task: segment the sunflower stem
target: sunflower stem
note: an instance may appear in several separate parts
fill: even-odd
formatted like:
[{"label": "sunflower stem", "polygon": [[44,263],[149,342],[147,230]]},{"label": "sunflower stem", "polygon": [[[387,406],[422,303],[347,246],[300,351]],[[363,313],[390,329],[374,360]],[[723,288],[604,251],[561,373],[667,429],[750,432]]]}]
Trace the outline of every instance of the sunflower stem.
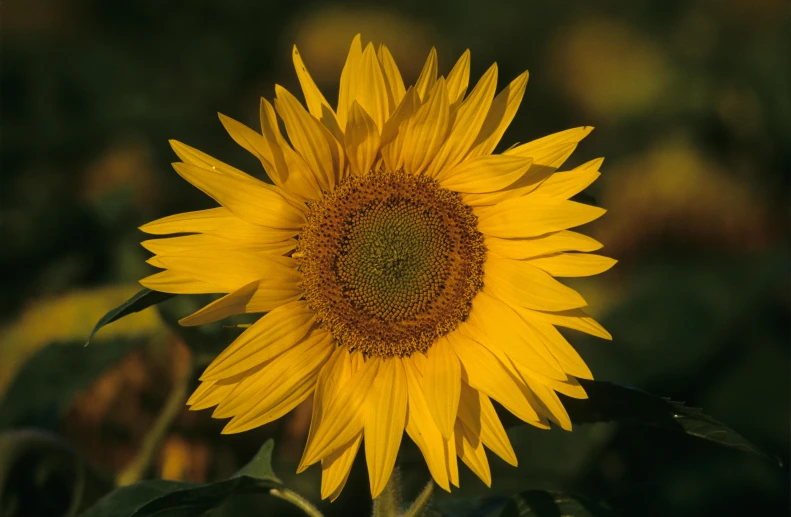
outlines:
[{"label": "sunflower stem", "polygon": [[299,508],[307,515],[311,517],[324,517],[322,513],[314,506],[312,504],[297,493],[287,488],[274,488],[270,490],[270,494],[289,502]]},{"label": "sunflower stem", "polygon": [[433,480],[429,480],[429,481],[417,497],[406,511],[401,517],[420,517],[424,516],[427,510],[433,494],[434,486]]},{"label": "sunflower stem", "polygon": [[397,465],[393,470],[391,476],[382,492],[373,500],[373,517],[400,517],[401,495],[400,472]]}]

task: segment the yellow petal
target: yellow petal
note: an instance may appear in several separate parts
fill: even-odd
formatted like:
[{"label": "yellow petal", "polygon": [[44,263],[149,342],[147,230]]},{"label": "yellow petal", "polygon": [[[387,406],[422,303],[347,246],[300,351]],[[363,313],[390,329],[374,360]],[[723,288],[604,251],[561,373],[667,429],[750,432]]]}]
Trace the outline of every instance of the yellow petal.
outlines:
[{"label": "yellow petal", "polygon": [[543,163],[541,157],[551,152],[555,148],[566,145],[571,144],[575,145],[587,136],[594,129],[591,125],[566,130],[546,136],[530,142],[512,148],[504,153],[528,157],[532,157],[535,163]]},{"label": "yellow petal", "polygon": [[[527,371],[522,377],[530,389],[539,400],[543,407],[545,415],[554,423],[565,430],[571,431],[572,427],[571,419],[554,390],[543,384],[535,380]],[[519,364],[516,369],[520,369]]]},{"label": "yellow petal", "polygon": [[357,83],[358,69],[362,54],[361,35],[357,34],[352,41],[348,55],[341,74],[337,111],[337,119],[341,130],[345,130],[347,122],[347,118],[352,101],[356,98],[358,84]]},{"label": "yellow petal", "polygon": [[227,317],[238,314],[243,314],[247,312],[247,306],[260,286],[257,280],[245,285],[240,288],[205,306],[201,309],[186,317],[179,320],[179,324],[183,326],[196,326],[218,321]]},{"label": "yellow petal", "polygon": [[264,315],[247,329],[213,360],[201,376],[201,380],[216,380],[229,378],[273,359],[292,347],[302,339],[315,322],[315,314],[303,300],[281,306]]},{"label": "yellow petal", "polygon": [[309,114],[292,94],[280,86],[276,85],[275,109],[283,120],[289,138],[294,148],[307,163],[315,175],[321,188],[326,191],[332,190],[340,177],[344,158],[341,146],[327,128]]},{"label": "yellow petal", "polygon": [[589,368],[577,352],[551,323],[544,320],[534,311],[516,306],[512,307],[522,318],[532,331],[531,337],[535,341],[543,343],[556,359],[566,373],[580,378],[589,379],[593,378]]},{"label": "yellow petal", "polygon": [[388,48],[382,44],[378,50],[378,56],[386,82],[387,87],[389,110],[388,115],[391,114],[400,103],[404,96],[406,89],[401,74]]},{"label": "yellow petal", "polygon": [[249,180],[236,177],[182,163],[175,163],[174,168],[182,177],[214,199],[238,217],[250,223],[272,228],[291,229],[300,229],[306,220],[305,213],[296,204],[285,197],[274,187],[269,186],[251,177]]},{"label": "yellow petal", "polygon": [[517,259],[526,259],[568,251],[577,251],[590,252],[600,249],[603,245],[594,239],[583,234],[567,230],[527,239],[507,239],[485,236],[485,244],[488,251],[506,258]]},{"label": "yellow petal", "polygon": [[608,340],[612,340],[612,335],[607,331],[597,322],[583,311],[579,309],[574,309],[560,312],[554,312],[534,311],[534,316],[555,325],[573,329]]},{"label": "yellow petal", "polygon": [[207,282],[195,279],[185,273],[167,270],[149,276],[140,280],[141,285],[155,291],[176,294],[202,294],[230,292],[230,289]]},{"label": "yellow petal", "polygon": [[309,111],[315,118],[321,120],[322,114],[322,106],[326,106],[331,112],[331,107],[313,80],[306,68],[296,45],[294,45],[292,55],[293,62],[304,97]]},{"label": "yellow petal", "polygon": [[274,107],[265,99],[261,97],[260,108],[260,121],[263,137],[271,156],[271,167],[267,168],[274,183],[288,192],[302,200],[319,199],[322,195],[320,186],[316,175],[301,156],[288,144],[281,133]]},{"label": "yellow petal", "polygon": [[561,201],[528,195],[506,200],[492,207],[481,208],[476,210],[479,220],[478,226],[480,231],[489,236],[505,238],[522,238],[533,237],[586,224],[602,216],[607,211],[601,208],[571,201]]},{"label": "yellow petal", "polygon": [[[503,201],[524,196],[532,192],[538,187],[571,155],[576,147],[576,144],[564,144],[540,151],[533,157],[533,164],[522,177],[505,189],[498,191],[482,194],[463,194],[464,203],[472,206],[486,206],[495,205]],[[517,157],[508,150],[501,154]]]},{"label": "yellow petal", "polygon": [[345,142],[347,155],[353,172],[358,175],[364,175],[370,171],[379,150],[380,134],[374,121],[362,107],[355,101],[351,106],[349,122],[347,126]]},{"label": "yellow petal", "polygon": [[421,72],[415,84],[415,88],[420,100],[425,101],[427,94],[434,88],[437,76],[438,65],[437,64],[437,52],[433,46]]},{"label": "yellow petal", "polygon": [[322,460],[321,498],[325,499],[329,498],[331,502],[336,499],[344,487],[362,439],[362,432],[344,447],[336,451]]},{"label": "yellow petal", "polygon": [[459,418],[472,433],[477,434],[484,445],[490,449],[505,461],[513,466],[519,465],[516,456],[509,439],[491,402],[487,396],[463,383],[459,408]]},{"label": "yellow petal", "polygon": [[517,305],[526,308],[549,311],[558,311],[582,307],[587,304],[582,297],[574,290],[562,284],[545,272],[531,265],[525,261],[517,261],[494,256],[490,256],[485,264],[484,283],[496,296],[512,305]]},{"label": "yellow petal", "polygon": [[538,414],[523,395],[518,383],[523,381],[515,379],[505,366],[489,351],[483,346],[457,330],[448,334],[448,340],[461,361],[466,379],[470,386],[495,399],[514,415],[526,422],[535,422],[539,420]]},{"label": "yellow petal", "polygon": [[592,126],[571,129],[553,134],[504,151],[503,154],[533,158],[533,165],[525,176],[503,191],[485,194],[472,194],[464,196],[464,202],[471,206],[481,206],[492,205],[508,199],[523,196],[535,189],[559,167],[565,162],[575,149],[578,143],[592,131]]},{"label": "yellow petal", "polygon": [[535,190],[534,195],[558,199],[568,199],[582,191],[596,180],[600,175],[598,168],[589,167],[592,161],[570,171],[562,172],[556,172],[539,185]]},{"label": "yellow petal", "polygon": [[515,79],[497,95],[488,111],[485,121],[472,146],[470,157],[491,154],[494,150],[516,114],[523,97],[528,78],[528,72],[526,71]]},{"label": "yellow petal", "polygon": [[[203,324],[209,321],[215,321],[223,318],[230,314],[253,313],[267,312],[287,303],[297,300],[302,297],[301,280],[293,279],[289,282],[271,278],[264,280],[254,280],[240,287],[238,291],[234,288],[222,287],[214,287],[209,284],[195,280],[184,280],[182,273],[170,270],[165,272],[170,275],[164,278],[147,277],[144,284],[156,286],[158,291],[165,288],[178,289],[186,285],[190,287],[190,293],[176,293],[178,294],[215,293],[237,293],[238,296],[222,298],[212,303],[190,316],[180,321],[182,325],[189,326]],[[245,287],[252,291],[249,296],[241,294]],[[168,281],[175,285],[169,286],[158,285]]]},{"label": "yellow petal", "polygon": [[404,160],[403,150],[406,137],[406,131],[407,125],[420,105],[420,101],[414,88],[410,87],[405,94],[400,104],[396,109],[392,116],[387,120],[383,129],[381,138],[382,156],[387,168],[392,171],[398,170],[403,166]]},{"label": "yellow petal", "polygon": [[571,398],[580,399],[587,399],[588,395],[583,387],[575,377],[569,376],[567,380],[562,382],[547,378],[534,374],[536,379],[559,393],[561,393]]},{"label": "yellow petal", "polygon": [[556,277],[582,277],[596,275],[608,270],[618,262],[614,259],[595,254],[583,253],[559,253],[559,254],[530,259],[527,261],[532,265],[541,269]]},{"label": "yellow petal", "polygon": [[[315,381],[315,371],[311,378],[294,377],[300,379],[300,383],[288,383],[288,389],[277,401],[276,406],[263,409],[250,408],[231,419],[222,430],[220,434],[236,434],[256,428],[281,418],[307,399],[313,392]],[[227,418],[212,414],[213,418]],[[226,398],[235,396],[230,393]],[[244,396],[244,394],[237,395]]]},{"label": "yellow petal", "polygon": [[178,233],[201,233],[221,236],[228,239],[261,242],[280,242],[295,236],[298,230],[285,230],[269,228],[251,224],[233,215],[230,211],[223,207],[175,214],[148,223],[140,227],[141,231],[155,235],[164,235]]},{"label": "yellow petal", "polygon": [[517,457],[511,445],[507,434],[503,426],[489,397],[481,393],[480,395],[481,407],[481,441],[491,450],[506,462],[513,466],[518,466]]},{"label": "yellow petal", "polygon": [[421,352],[416,352],[410,356],[412,364],[416,367],[418,372],[423,373],[425,369],[425,365],[427,358],[425,354]]},{"label": "yellow petal", "polygon": [[368,396],[378,372],[380,361],[377,357],[366,361],[363,367],[355,373],[341,388],[339,392],[330,403],[327,412],[327,418],[323,419],[316,430],[313,441],[307,445],[303,458],[303,465],[310,465],[342,448],[350,441],[363,429],[366,420],[365,415]]},{"label": "yellow petal", "polygon": [[562,368],[553,355],[542,342],[535,339],[533,333],[522,317],[500,300],[483,291],[476,294],[466,327],[474,339],[485,346],[497,356],[497,350],[504,352],[510,359],[551,378],[565,380],[566,376]]},{"label": "yellow petal", "polygon": [[447,475],[451,484],[458,488],[459,486],[459,475],[457,457],[456,444],[455,435],[454,438],[450,440],[445,440],[443,445],[444,453],[447,458]]},{"label": "yellow petal", "polygon": [[[347,382],[353,373],[351,365],[350,355],[346,347],[338,346],[320,371],[316,384],[312,408],[312,413],[306,447],[310,445],[321,421],[325,416],[329,404],[337,394],[341,386]],[[297,473],[303,472],[308,466],[302,460],[297,469]]]},{"label": "yellow petal", "polygon": [[439,78],[425,103],[421,105],[410,119],[406,127],[402,152],[404,160],[404,171],[414,174],[420,174],[426,169],[443,143],[448,129],[449,115],[449,108],[444,78]]},{"label": "yellow petal", "polygon": [[220,113],[218,115],[223,126],[235,142],[255,156],[261,161],[264,168],[270,177],[277,177],[277,172],[273,166],[273,159],[271,150],[265,138],[260,134],[243,124]]},{"label": "yellow petal", "polygon": [[441,186],[449,190],[467,193],[481,193],[499,190],[508,186],[524,174],[531,164],[533,160],[519,157],[512,157],[504,155],[486,155],[466,160],[447,171],[439,180]]},{"label": "yellow petal", "polygon": [[215,383],[211,381],[206,382],[201,382],[199,385],[189,398],[186,404],[190,406],[196,403],[207,395],[214,387]]},{"label": "yellow petal", "polygon": [[389,109],[387,93],[387,87],[380,63],[377,57],[373,44],[369,43],[363,51],[358,68],[358,87],[355,99],[368,115],[372,118],[378,129],[382,129],[389,114]]},{"label": "yellow petal", "polygon": [[491,474],[488,462],[483,445],[479,437],[470,431],[462,421],[457,420],[455,426],[455,431],[456,449],[457,453],[462,460],[488,487],[491,487]]},{"label": "yellow petal", "polygon": [[193,394],[188,401],[191,411],[196,411],[208,408],[216,405],[222,401],[234,388],[236,384],[217,384],[213,382],[202,382],[199,387]]},{"label": "yellow petal", "polygon": [[170,140],[169,142],[174,151],[177,155],[184,163],[195,166],[202,169],[206,169],[216,171],[225,175],[232,176],[238,179],[258,181],[245,173],[209,155],[187,145],[175,140]]},{"label": "yellow petal", "polygon": [[481,78],[469,96],[463,101],[453,122],[453,126],[446,140],[437,154],[427,172],[430,176],[440,178],[446,170],[461,162],[481,129],[492,101],[496,88],[498,68],[494,63]]},{"label": "yellow petal", "polygon": [[383,359],[369,397],[364,426],[365,448],[372,498],[378,497],[390,478],[395,463],[406,421],[408,391],[406,378],[401,359],[397,357]]},{"label": "yellow petal", "polygon": [[408,409],[406,427],[406,431],[422,452],[430,472],[437,484],[445,490],[450,491],[448,472],[449,461],[456,465],[456,458],[455,453],[448,457],[444,443],[445,441],[432,417],[425,398],[423,388],[420,381],[420,375],[413,361],[409,358],[403,362],[407,381],[408,393]]},{"label": "yellow petal", "polygon": [[220,292],[231,292],[255,280],[261,280],[261,288],[288,289],[301,282],[301,275],[297,270],[296,260],[285,257],[257,254],[235,249],[207,249],[189,249],[180,252],[157,256],[158,261],[165,267],[187,275],[198,280],[222,287],[227,290]]},{"label": "yellow petal", "polygon": [[[220,120],[227,131],[236,142],[259,159],[268,175],[276,185],[289,194],[300,200],[317,199],[320,193],[316,182],[304,161],[299,158],[282,138],[277,127],[277,136],[265,131],[263,135],[258,133],[229,117],[219,114]],[[272,109],[267,103],[263,103],[262,110]],[[264,124],[267,129],[271,128],[274,123]],[[285,159],[287,152],[289,157]]]},{"label": "yellow petal", "polygon": [[231,240],[218,235],[202,234],[195,234],[166,238],[145,240],[141,242],[141,246],[151,252],[159,255],[179,252],[191,249],[209,248],[220,249],[238,249],[255,253],[271,254],[276,256],[285,254],[294,249],[297,243],[296,239],[289,239],[278,242],[264,242],[249,240],[245,241]]},{"label": "yellow petal", "polygon": [[225,433],[238,432],[263,425],[284,415],[313,392],[320,369],[324,365],[334,349],[334,340],[329,333],[319,328],[314,328],[310,333],[288,350],[241,380],[236,387],[220,404],[213,415],[220,418],[235,416],[225,427]]},{"label": "yellow petal", "polygon": [[431,414],[445,439],[451,439],[458,406],[461,386],[461,367],[457,356],[448,343],[446,338],[442,337],[435,342],[428,350],[426,363],[423,372],[423,382],[425,397]]},{"label": "yellow petal", "polygon": [[462,100],[469,84],[470,70],[470,51],[468,48],[458,60],[447,77],[447,87],[450,105],[453,106]]}]

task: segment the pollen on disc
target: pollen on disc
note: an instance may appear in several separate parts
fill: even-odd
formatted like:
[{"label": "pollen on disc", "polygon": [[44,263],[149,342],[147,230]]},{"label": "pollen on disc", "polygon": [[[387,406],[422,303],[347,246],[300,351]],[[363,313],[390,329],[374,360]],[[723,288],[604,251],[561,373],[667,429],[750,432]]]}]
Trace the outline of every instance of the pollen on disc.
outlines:
[{"label": "pollen on disc", "polygon": [[482,234],[477,230],[477,220],[468,206],[464,205],[457,194],[441,188],[431,179],[399,172],[378,172],[348,179],[324,199],[311,205],[308,221],[299,238],[300,268],[304,276],[305,296],[310,307],[317,312],[319,320],[344,346],[378,356],[402,356],[425,350],[440,336],[454,329],[468,315],[473,298],[482,286],[485,251]]}]

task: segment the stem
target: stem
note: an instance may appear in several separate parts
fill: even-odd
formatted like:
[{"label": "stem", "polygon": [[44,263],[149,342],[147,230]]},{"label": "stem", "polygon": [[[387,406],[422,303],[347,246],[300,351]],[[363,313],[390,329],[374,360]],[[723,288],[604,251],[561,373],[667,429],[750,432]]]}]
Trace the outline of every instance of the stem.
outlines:
[{"label": "stem", "polygon": [[270,494],[289,502],[302,510],[306,514],[311,517],[324,517],[322,513],[313,505],[297,493],[287,488],[270,488]]},{"label": "stem", "polygon": [[175,382],[166,402],[152,427],[146,435],[136,457],[116,476],[116,485],[125,486],[139,481],[149,467],[165,436],[171,425],[183,408],[187,398],[187,392],[192,370],[189,366]]},{"label": "stem", "polygon": [[400,472],[397,465],[393,470],[391,476],[382,492],[373,500],[373,517],[397,517],[400,515],[401,497]]},{"label": "stem", "polygon": [[409,508],[401,517],[422,517],[428,508],[429,503],[433,494],[434,486],[433,480],[429,480],[429,481]]}]

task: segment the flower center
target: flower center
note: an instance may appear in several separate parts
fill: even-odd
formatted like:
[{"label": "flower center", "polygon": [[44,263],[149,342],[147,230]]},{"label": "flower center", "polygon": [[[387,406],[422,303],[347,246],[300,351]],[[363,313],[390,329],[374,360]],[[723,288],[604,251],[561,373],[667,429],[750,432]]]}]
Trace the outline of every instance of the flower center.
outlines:
[{"label": "flower center", "polygon": [[308,304],[318,315],[319,320],[344,346],[377,356],[402,356],[427,349],[440,336],[454,329],[468,315],[473,298],[482,286],[485,251],[482,234],[477,230],[477,219],[456,193],[441,188],[430,178],[398,172],[372,172],[366,176],[349,178],[325,198],[311,205],[308,220],[299,238],[298,254]]}]

